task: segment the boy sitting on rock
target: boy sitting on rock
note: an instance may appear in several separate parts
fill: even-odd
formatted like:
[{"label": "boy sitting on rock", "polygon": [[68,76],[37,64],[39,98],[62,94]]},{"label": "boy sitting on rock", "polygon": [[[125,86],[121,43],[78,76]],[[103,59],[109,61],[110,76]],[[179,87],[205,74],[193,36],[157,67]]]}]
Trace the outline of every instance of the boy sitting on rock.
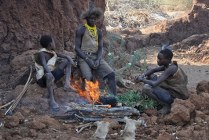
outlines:
[{"label": "boy sitting on rock", "polygon": [[[169,49],[163,49],[158,53],[157,60],[159,67],[154,68],[149,70],[141,76],[136,77],[135,81],[137,82],[141,82],[145,83],[145,84],[142,90],[142,94],[144,94],[151,98],[152,98],[162,105],[164,107],[158,112],[161,114],[166,114],[170,112],[171,105],[175,98],[186,99],[189,97],[187,86],[188,80],[186,75],[180,67],[179,68],[176,61],[172,62],[173,52]],[[156,75],[152,75],[156,72],[159,72],[162,71],[162,73],[158,78]]]},{"label": "boy sitting on rock", "polygon": [[[54,98],[53,91],[53,84],[61,78],[66,74],[65,81],[64,90],[70,90],[75,91],[75,89],[74,88],[70,86],[71,66],[71,64],[75,65],[75,64],[71,58],[67,56],[60,54],[55,53],[54,48],[55,50],[55,45],[54,41],[52,37],[47,35],[43,35],[42,37],[41,35],[40,43],[42,47],[35,55],[35,62],[36,74],[37,84],[42,87],[47,87],[49,98],[49,104],[50,108],[54,111],[58,111],[59,110],[59,106],[56,102]],[[58,61],[58,57],[63,59],[62,60],[59,64]]]}]

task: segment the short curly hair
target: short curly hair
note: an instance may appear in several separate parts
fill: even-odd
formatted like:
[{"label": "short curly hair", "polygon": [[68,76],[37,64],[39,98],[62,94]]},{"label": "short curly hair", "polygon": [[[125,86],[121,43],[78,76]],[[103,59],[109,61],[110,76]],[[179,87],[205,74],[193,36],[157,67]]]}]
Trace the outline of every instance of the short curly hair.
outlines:
[{"label": "short curly hair", "polygon": [[99,8],[92,8],[90,9],[89,9],[83,13],[82,13],[81,17],[82,19],[86,19],[90,17],[91,15],[95,15],[97,19],[98,20],[102,18],[103,17],[103,13],[101,9]]},{"label": "short curly hair", "polygon": [[159,53],[163,54],[163,55],[166,59],[170,59],[170,61],[173,57],[173,52],[169,49],[164,49],[159,52]]},{"label": "short curly hair", "polygon": [[52,37],[48,35],[42,35],[40,39],[40,43],[43,48],[47,48],[48,46],[52,41]]}]

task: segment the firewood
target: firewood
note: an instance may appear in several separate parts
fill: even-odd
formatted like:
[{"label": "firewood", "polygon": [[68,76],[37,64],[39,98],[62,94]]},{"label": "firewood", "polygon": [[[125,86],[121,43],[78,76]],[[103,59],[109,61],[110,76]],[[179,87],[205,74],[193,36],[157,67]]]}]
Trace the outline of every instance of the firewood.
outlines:
[{"label": "firewood", "polygon": [[119,122],[125,122],[124,119],[124,117],[129,116],[136,116],[136,117],[140,115],[140,113],[137,109],[130,107],[119,107],[105,108],[95,105],[92,109],[92,104],[81,105],[77,104],[73,103],[75,104],[69,104],[69,110],[68,110],[63,114],[55,114],[55,115],[51,117],[54,117],[59,119],[76,120],[80,122],[93,122],[100,121],[104,119],[114,119],[118,121]]},{"label": "firewood", "polygon": [[97,107],[95,106],[94,108],[90,107],[74,108],[70,110],[69,109],[66,113],[67,116],[68,113],[72,114],[72,113],[85,115],[86,116],[95,116],[102,117],[106,116],[107,118],[107,116],[112,117],[110,116],[118,118],[118,117],[122,118],[120,117],[131,116],[139,116],[140,114],[138,110],[134,108],[128,107],[121,107],[105,108]]},{"label": "firewood", "polygon": [[123,123],[126,121],[122,118],[115,118],[101,117],[83,117],[76,114],[75,115],[76,119],[81,122],[92,122],[101,121],[107,119],[112,119],[118,122]]}]

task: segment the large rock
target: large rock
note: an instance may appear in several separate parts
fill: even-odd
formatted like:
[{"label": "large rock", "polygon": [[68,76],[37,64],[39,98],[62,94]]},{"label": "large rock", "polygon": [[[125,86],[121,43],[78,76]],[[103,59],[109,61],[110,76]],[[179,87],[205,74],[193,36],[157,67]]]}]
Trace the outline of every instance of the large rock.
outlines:
[{"label": "large rock", "polygon": [[200,81],[197,85],[196,90],[197,90],[197,94],[203,93],[204,92],[209,94],[209,81],[202,80],[204,81]]},{"label": "large rock", "polygon": [[171,112],[170,114],[166,116],[165,121],[172,124],[184,125],[190,122],[190,121],[193,116],[195,108],[195,106],[188,100],[175,99],[174,103],[172,105]]},{"label": "large rock", "polygon": [[16,127],[21,123],[24,121],[24,116],[19,112],[16,113],[12,116],[7,116],[5,120],[5,125],[4,123],[5,127],[10,128]]},{"label": "large rock", "polygon": [[195,94],[191,94],[189,99],[190,101],[191,102],[195,105],[195,109],[200,110],[204,110],[209,108],[209,94],[207,93],[202,93],[199,95]]}]

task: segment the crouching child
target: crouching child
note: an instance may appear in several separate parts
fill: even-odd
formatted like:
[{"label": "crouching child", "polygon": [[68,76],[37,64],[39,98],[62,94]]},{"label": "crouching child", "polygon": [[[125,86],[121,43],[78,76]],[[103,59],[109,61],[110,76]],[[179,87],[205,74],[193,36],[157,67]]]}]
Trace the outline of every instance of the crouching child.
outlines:
[{"label": "crouching child", "polygon": [[[161,114],[166,114],[170,112],[171,105],[173,102],[175,98],[183,99],[187,99],[189,96],[187,86],[188,81],[187,76],[182,69],[178,66],[177,62],[173,61],[172,63],[173,54],[171,50],[169,49],[162,49],[158,54],[157,59],[157,63],[159,66],[153,69],[151,69],[144,73],[143,75],[136,77],[135,81],[138,82],[142,82],[145,84],[142,90],[142,94],[147,96],[155,100],[163,106],[161,110],[158,112]],[[157,72],[161,72],[163,73],[159,76],[153,74]]]}]

